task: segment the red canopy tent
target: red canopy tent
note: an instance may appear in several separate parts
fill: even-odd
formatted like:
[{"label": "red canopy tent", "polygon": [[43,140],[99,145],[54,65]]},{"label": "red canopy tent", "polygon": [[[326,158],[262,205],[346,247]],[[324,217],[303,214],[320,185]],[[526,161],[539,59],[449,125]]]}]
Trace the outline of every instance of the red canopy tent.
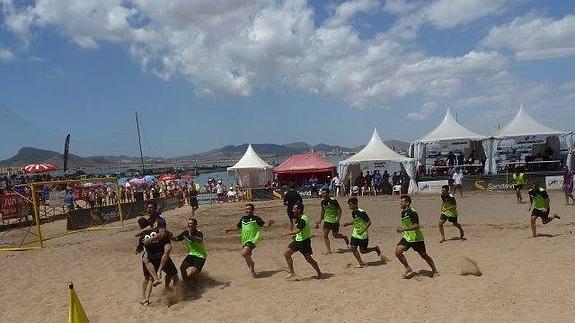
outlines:
[{"label": "red canopy tent", "polygon": [[320,183],[324,183],[328,181],[328,176],[333,176],[336,170],[336,166],[330,162],[330,161],[323,157],[313,153],[309,153],[307,154],[299,154],[293,155],[279,166],[274,169],[274,174],[276,174],[277,178],[280,183],[292,182],[298,184],[309,179],[313,176],[317,177]]}]

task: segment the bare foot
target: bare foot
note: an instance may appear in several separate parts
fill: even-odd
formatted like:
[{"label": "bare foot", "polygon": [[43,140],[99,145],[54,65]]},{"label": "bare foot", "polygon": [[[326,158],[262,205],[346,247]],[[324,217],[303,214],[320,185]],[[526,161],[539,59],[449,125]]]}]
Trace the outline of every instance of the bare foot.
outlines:
[{"label": "bare foot", "polygon": [[362,264],[360,264],[356,265],[356,268],[363,268],[364,266],[363,262]]},{"label": "bare foot", "polygon": [[561,219],[561,218],[558,214],[554,214],[553,217],[557,219]]},{"label": "bare foot", "polygon": [[150,304],[149,300],[144,300],[138,303],[142,304],[140,305],[148,306]]},{"label": "bare foot", "polygon": [[411,269],[407,269],[403,274],[402,277],[404,279],[409,279],[413,277],[416,273]]},{"label": "bare foot", "polygon": [[323,277],[323,273],[318,273],[317,276],[313,277],[316,279],[322,279]]},{"label": "bare foot", "polygon": [[326,251],[321,253],[324,255],[329,255],[333,253],[330,251]]},{"label": "bare foot", "polygon": [[257,275],[255,271],[252,271],[251,274],[253,278],[257,278]]},{"label": "bare foot", "polygon": [[440,240],[439,243],[442,243],[446,241],[446,239],[444,238]]},{"label": "bare foot", "polygon": [[285,278],[285,279],[289,279],[295,277],[296,276],[295,273],[289,273]]}]

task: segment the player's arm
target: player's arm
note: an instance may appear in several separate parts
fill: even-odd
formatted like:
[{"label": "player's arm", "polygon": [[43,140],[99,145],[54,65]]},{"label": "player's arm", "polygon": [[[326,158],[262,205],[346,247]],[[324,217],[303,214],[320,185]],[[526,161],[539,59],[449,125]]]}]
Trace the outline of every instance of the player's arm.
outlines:
[{"label": "player's arm", "polygon": [[324,208],[322,207],[320,215],[320,218],[318,222],[316,222],[316,226],[320,226],[318,225],[324,220],[324,216],[325,212]]},{"label": "player's arm", "polygon": [[265,228],[269,228],[274,222],[274,220],[273,219],[269,219],[268,222],[265,223],[261,226]]},{"label": "player's arm", "polygon": [[341,218],[342,213],[342,209],[340,205],[339,206],[339,202],[336,206],[337,210],[337,221],[336,221],[338,224]]},{"label": "player's arm", "polygon": [[305,227],[305,223],[300,223],[303,221],[299,220],[298,221],[295,227],[286,234],[284,235],[287,236],[294,236],[301,232],[301,230]]}]

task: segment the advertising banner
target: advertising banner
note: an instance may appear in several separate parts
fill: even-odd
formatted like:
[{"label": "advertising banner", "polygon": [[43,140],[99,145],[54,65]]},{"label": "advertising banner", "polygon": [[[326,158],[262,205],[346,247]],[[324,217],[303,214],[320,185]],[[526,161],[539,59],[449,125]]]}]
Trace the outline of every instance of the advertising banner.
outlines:
[{"label": "advertising banner", "polygon": [[448,180],[440,180],[438,181],[429,181],[419,182],[418,184],[418,188],[419,192],[424,194],[429,193],[441,193],[441,187],[445,185],[449,185]]},{"label": "advertising banner", "polygon": [[563,188],[564,181],[563,176],[546,176],[545,179],[545,186],[547,190],[562,190]]},{"label": "advertising banner", "polygon": [[0,208],[2,220],[8,219],[19,218],[19,196],[15,193],[4,193],[0,199]]}]

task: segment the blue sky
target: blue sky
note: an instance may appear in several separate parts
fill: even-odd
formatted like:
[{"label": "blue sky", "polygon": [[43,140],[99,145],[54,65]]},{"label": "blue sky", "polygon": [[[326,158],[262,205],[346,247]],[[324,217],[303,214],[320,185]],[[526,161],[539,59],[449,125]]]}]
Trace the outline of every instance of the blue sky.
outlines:
[{"label": "blue sky", "polygon": [[145,155],[176,156],[208,150],[229,144],[270,142],[280,144],[298,141],[356,146],[367,143],[374,126],[384,138],[410,141],[430,131],[440,120],[449,105],[464,126],[485,135],[510,119],[521,104],[525,104],[531,114],[553,128],[572,131],[575,114],[575,1],[552,1],[455,0],[417,1],[397,0],[315,1],[295,0],[278,1],[192,0],[52,0],[22,1],[0,0],[0,119],[2,123],[0,159],[11,157],[22,146],[60,150],[66,133],[72,133],[72,152],[82,155],[138,154],[133,112],[138,110],[144,131],[143,140]]}]

